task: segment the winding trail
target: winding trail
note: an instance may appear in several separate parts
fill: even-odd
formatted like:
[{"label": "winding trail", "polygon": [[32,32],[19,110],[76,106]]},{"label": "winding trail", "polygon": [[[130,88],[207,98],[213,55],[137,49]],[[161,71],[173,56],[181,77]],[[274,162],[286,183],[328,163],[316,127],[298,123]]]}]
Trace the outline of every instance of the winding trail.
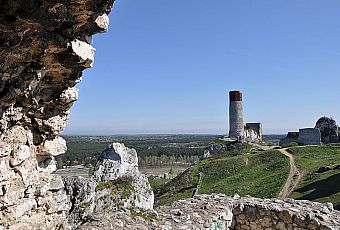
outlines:
[{"label": "winding trail", "polygon": [[283,188],[278,197],[280,199],[284,199],[290,196],[291,194],[298,184],[302,176],[300,172],[298,170],[296,166],[294,156],[287,151],[287,148],[283,149],[278,149],[282,154],[290,158],[290,172],[287,180]]}]

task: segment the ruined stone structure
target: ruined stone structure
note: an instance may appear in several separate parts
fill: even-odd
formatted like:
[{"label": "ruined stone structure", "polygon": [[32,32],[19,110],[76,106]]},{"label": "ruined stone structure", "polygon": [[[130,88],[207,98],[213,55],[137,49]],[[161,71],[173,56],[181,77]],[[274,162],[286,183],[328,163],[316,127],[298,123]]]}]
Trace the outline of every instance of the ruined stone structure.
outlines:
[{"label": "ruined stone structure", "polygon": [[262,143],[263,140],[262,135],[262,123],[246,123],[244,126],[243,117],[243,112],[242,93],[239,91],[229,91],[229,102],[230,100],[229,109],[229,125],[230,129],[229,133],[229,137],[237,139],[239,141],[245,141],[257,143]]},{"label": "ruined stone structure", "polygon": [[307,145],[320,145],[321,143],[321,134],[319,129],[315,128],[303,128],[305,129],[300,129],[299,132],[298,142]]},{"label": "ruined stone structure", "polygon": [[188,229],[206,230],[272,230],[276,229],[281,230],[300,230],[304,229],[317,230],[338,230],[340,225],[340,213],[334,210],[332,204],[322,204],[305,201],[297,201],[290,199],[283,200],[267,199],[258,199],[250,197],[244,197],[242,198],[238,196],[230,197],[220,194],[214,194],[210,195],[198,195],[191,199],[177,201],[171,206],[160,207],[156,209],[158,218],[147,220],[140,218],[133,219],[129,212],[103,213],[99,216],[101,220],[84,224],[81,229],[103,229],[104,226],[113,226],[109,229],[123,229],[166,230]]},{"label": "ruined stone structure", "polygon": [[[59,136],[67,123],[69,110],[79,94],[75,86],[80,80],[83,70],[92,66],[95,51],[91,44],[93,34],[106,31],[108,27],[108,16],[113,4],[112,0],[4,0],[0,3],[0,176],[0,230],[37,229],[60,230],[76,228],[86,229],[184,229],[193,226],[213,228],[223,220],[222,225],[226,227],[234,223],[235,229],[249,229],[255,225],[260,227],[270,226],[274,229],[281,229],[285,226],[292,229],[339,229],[339,213],[333,210],[331,206],[307,202],[262,200],[250,198],[242,199],[212,195],[199,197],[175,204],[174,208],[166,207],[159,209],[158,218],[152,221],[142,217],[149,214],[139,210],[133,211],[132,207],[152,208],[153,194],[145,178],[137,169],[136,152],[120,144],[114,144],[105,150],[99,161],[92,179],[76,178],[68,178],[63,181],[59,176],[50,174],[56,169],[54,157],[67,151],[65,141]],[[175,208],[184,210],[185,215]]]},{"label": "ruined stone structure", "polygon": [[281,139],[279,145],[282,146],[287,145],[291,143],[298,143],[299,133],[300,132],[288,132],[287,136],[285,138]]},{"label": "ruined stone structure", "polygon": [[245,127],[244,128],[245,131],[244,136],[245,141],[258,143],[262,143],[263,142],[262,129],[262,124],[260,123],[246,123]]},{"label": "ruined stone structure", "polygon": [[323,143],[325,144],[332,143],[336,143],[340,142],[339,129],[334,119],[326,117],[321,117],[317,122],[314,128],[310,128],[300,129],[299,132],[289,132],[286,138],[281,139],[280,142],[281,146],[289,144],[295,142],[300,144],[309,145],[319,145]]},{"label": "ruined stone structure", "polygon": [[240,91],[230,91],[229,94],[230,103],[229,106],[229,123],[230,127],[229,136],[240,140],[243,140],[244,136],[244,130],[243,115],[242,94]]}]

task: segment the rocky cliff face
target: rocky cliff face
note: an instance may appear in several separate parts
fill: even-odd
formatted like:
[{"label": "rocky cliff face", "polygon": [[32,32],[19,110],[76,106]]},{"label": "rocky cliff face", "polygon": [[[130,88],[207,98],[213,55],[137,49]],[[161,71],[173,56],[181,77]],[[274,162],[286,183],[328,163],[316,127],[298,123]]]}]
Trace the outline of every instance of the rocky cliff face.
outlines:
[{"label": "rocky cliff face", "polygon": [[68,111],[78,96],[78,92],[75,87],[76,83],[80,81],[83,70],[92,66],[93,62],[95,49],[91,46],[91,36],[96,33],[106,31],[108,27],[108,15],[113,4],[113,0],[76,0],[72,1],[58,0],[3,0],[0,5],[0,154],[0,228],[19,229],[55,229],[64,228],[67,219],[66,215],[70,207],[64,186],[60,177],[49,175],[56,169],[54,156],[64,153],[66,149],[66,143],[59,135],[64,129],[68,119]]}]

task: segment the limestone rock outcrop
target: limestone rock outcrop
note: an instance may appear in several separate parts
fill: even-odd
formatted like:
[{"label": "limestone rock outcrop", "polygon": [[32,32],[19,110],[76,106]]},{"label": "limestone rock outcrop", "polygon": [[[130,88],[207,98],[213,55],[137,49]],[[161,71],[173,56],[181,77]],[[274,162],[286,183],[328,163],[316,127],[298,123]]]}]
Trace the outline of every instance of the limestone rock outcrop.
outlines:
[{"label": "limestone rock outcrop", "polygon": [[108,212],[116,213],[122,213],[121,209],[135,208],[146,211],[152,210],[154,202],[154,195],[150,185],[146,176],[139,172],[138,167],[138,160],[136,150],[125,147],[122,143],[114,143],[103,151],[99,158],[92,176],[89,180],[82,177],[74,178],[64,178],[67,194],[69,194],[71,206],[69,218],[69,223],[73,228],[78,227],[94,218]]},{"label": "limestone rock outcrop", "polygon": [[236,152],[241,150],[247,147],[249,145],[246,143],[241,143],[236,140],[236,139],[225,137],[221,138],[219,138],[217,139],[217,143],[210,143],[206,148],[204,152],[203,158],[207,158],[212,156],[222,154],[228,152],[230,153],[228,154],[233,154],[233,152]]},{"label": "limestone rock outcrop", "polygon": [[244,137],[245,141],[253,143],[261,144],[263,141],[262,128],[262,124],[260,123],[246,123],[244,127]]},{"label": "limestone rock outcrop", "polygon": [[285,146],[289,145],[295,142],[300,144],[307,145],[318,145],[322,144],[336,143],[340,142],[339,128],[335,120],[331,118],[325,116],[318,119],[314,128],[309,128],[299,129],[299,132],[289,132],[287,137],[280,140],[280,145]]},{"label": "limestone rock outcrop", "polygon": [[321,133],[321,138],[323,143],[334,143],[339,142],[339,129],[335,120],[331,118],[327,117],[321,117],[317,122],[315,126],[315,128],[319,129]]},{"label": "limestone rock outcrop", "polygon": [[93,34],[106,31],[108,26],[108,14],[112,7],[114,0],[76,0],[72,1],[56,0],[3,0],[0,4],[0,173],[0,229],[63,229],[67,220],[67,216],[70,206],[63,182],[60,177],[50,174],[56,169],[54,157],[67,151],[65,142],[59,135],[65,127],[68,119],[69,109],[79,96],[75,85],[80,81],[83,70],[93,65],[94,53],[95,49],[91,45],[91,38]]}]

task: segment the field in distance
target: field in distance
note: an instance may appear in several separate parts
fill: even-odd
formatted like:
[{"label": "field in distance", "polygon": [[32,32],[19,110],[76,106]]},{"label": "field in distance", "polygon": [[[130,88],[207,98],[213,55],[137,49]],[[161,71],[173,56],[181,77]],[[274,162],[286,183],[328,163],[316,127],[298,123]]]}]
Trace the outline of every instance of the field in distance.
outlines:
[{"label": "field in distance", "polygon": [[[66,139],[68,149],[66,153],[56,158],[58,164],[58,168],[62,168],[68,166],[73,166],[82,165],[86,167],[91,167],[95,164],[98,157],[103,150],[113,142],[118,142],[123,143],[128,147],[136,149],[138,154],[140,167],[153,167],[186,166],[197,162],[199,158],[203,155],[205,149],[212,141],[216,139],[217,135],[129,135],[121,136],[117,135],[115,136],[62,136]],[[282,136],[278,135],[265,135],[264,140],[273,144],[277,144],[279,140]]]}]

